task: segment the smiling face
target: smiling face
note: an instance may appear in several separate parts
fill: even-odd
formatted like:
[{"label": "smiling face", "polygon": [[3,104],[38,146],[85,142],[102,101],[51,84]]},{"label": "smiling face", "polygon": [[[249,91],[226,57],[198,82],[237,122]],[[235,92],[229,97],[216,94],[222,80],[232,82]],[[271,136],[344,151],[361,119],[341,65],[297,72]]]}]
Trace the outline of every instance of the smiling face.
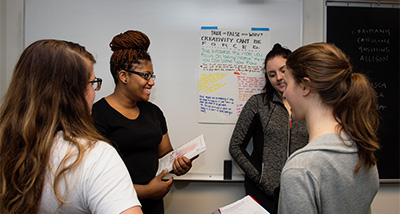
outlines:
[{"label": "smiling face", "polygon": [[268,79],[275,90],[282,96],[286,86],[283,78],[285,75],[285,69],[286,59],[281,56],[277,56],[267,61],[266,68],[267,75]]},{"label": "smiling face", "polygon": [[[130,94],[131,99],[135,101],[148,101],[150,97],[151,91],[151,89],[155,84],[153,77],[148,80],[137,74],[132,73],[128,73],[129,77],[129,78],[126,84],[127,84],[128,90]],[[132,71],[136,71],[136,72],[153,74],[153,67],[151,62],[147,60],[143,60],[140,64],[134,64],[134,65],[131,69]]]},{"label": "smiling face", "polygon": [[283,94],[283,98],[286,99],[291,107],[292,115],[293,118],[299,120],[304,120],[305,118],[305,109],[303,91],[304,93],[304,88],[301,84],[297,83],[292,74],[291,68],[287,67],[286,69],[286,73],[284,77],[284,80],[286,85],[286,89],[285,89]]}]

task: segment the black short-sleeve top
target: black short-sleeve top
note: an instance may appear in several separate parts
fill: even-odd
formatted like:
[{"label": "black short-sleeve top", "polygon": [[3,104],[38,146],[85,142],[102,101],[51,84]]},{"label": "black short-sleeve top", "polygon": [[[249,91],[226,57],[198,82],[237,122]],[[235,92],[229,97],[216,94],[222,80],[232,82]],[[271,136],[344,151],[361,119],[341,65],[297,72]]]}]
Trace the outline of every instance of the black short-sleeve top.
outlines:
[{"label": "black short-sleeve top", "polygon": [[140,110],[139,116],[135,119],[129,119],[110,106],[104,98],[103,98],[94,104],[92,110],[92,115],[94,119],[94,123],[99,132],[113,143],[124,161],[128,169],[134,184],[147,184],[155,176],[158,166],[158,147],[161,142],[163,135],[167,133],[167,127],[165,118],[160,108],[151,102],[136,102]]}]

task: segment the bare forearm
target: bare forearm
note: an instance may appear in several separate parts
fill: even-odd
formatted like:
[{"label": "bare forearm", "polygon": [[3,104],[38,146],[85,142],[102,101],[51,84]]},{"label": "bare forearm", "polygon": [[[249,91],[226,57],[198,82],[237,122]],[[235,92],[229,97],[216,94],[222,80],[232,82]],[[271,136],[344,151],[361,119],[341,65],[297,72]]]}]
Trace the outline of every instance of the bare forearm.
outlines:
[{"label": "bare forearm", "polygon": [[166,169],[164,171],[151,180],[148,184],[144,185],[136,184],[134,184],[134,187],[137,193],[138,198],[141,199],[160,199],[162,198],[168,193],[172,186],[173,178],[171,178],[166,181],[162,180],[164,176],[168,173]]},{"label": "bare forearm", "polygon": [[132,207],[122,212],[121,214],[143,214],[143,213],[140,206],[135,206],[133,207]]},{"label": "bare forearm", "polygon": [[139,199],[147,199],[152,198],[152,193],[151,189],[153,189],[147,185],[134,184],[134,187],[136,191],[137,195]]}]

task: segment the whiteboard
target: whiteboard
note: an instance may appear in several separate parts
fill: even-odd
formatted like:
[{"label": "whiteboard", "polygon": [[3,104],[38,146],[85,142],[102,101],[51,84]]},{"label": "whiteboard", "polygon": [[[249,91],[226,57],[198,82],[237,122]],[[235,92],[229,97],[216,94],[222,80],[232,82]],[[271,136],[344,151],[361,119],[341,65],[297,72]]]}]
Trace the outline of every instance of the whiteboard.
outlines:
[{"label": "whiteboard", "polygon": [[[109,43],[114,36],[129,29],[141,31],[148,35],[151,41],[149,52],[152,58],[154,71],[157,76],[156,84],[153,88],[150,100],[162,109],[167,120],[169,134],[173,147],[179,146],[200,135],[204,134],[208,150],[193,162],[193,167],[186,177],[202,180],[210,178],[220,178],[223,173],[223,161],[231,158],[228,151],[228,147],[234,124],[201,124],[197,122],[198,96],[198,68],[200,48],[200,30],[202,26],[216,26],[227,29],[250,30],[251,27],[268,27],[271,32],[271,44],[278,42],[293,50],[302,45],[302,0],[167,0],[148,0],[144,1],[134,0],[25,0],[24,33],[24,47],[37,40],[49,38],[67,40],[79,43],[87,48],[95,57],[97,61],[94,68],[96,76],[103,78],[103,87],[96,95],[96,101],[112,93],[114,88],[114,84],[109,69],[109,60],[112,53],[109,47]],[[241,174],[240,170],[234,165],[232,174]]]}]

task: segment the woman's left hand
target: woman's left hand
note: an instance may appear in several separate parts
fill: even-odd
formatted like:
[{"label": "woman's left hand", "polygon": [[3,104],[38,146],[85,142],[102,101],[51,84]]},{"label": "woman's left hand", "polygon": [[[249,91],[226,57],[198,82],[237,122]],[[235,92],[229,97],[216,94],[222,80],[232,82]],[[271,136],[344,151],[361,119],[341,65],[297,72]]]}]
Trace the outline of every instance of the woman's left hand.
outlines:
[{"label": "woman's left hand", "polygon": [[185,174],[189,171],[192,166],[192,161],[186,157],[184,156],[180,156],[182,157],[178,157],[174,160],[173,167],[173,172],[177,175],[179,176]]}]

